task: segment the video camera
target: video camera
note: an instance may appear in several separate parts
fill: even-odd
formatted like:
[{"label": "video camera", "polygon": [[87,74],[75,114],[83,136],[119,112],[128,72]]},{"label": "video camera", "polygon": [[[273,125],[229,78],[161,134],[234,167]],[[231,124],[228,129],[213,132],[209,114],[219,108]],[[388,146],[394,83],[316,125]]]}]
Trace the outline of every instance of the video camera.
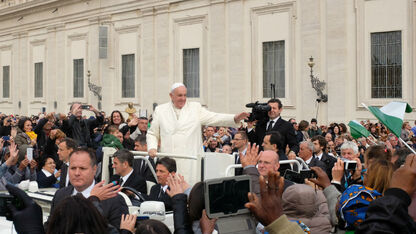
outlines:
[{"label": "video camera", "polygon": [[252,122],[256,120],[263,120],[268,118],[268,113],[271,109],[271,107],[266,103],[260,103],[257,101],[254,103],[250,103],[246,104],[247,109],[248,108],[252,108],[252,111],[249,116],[247,122]]}]

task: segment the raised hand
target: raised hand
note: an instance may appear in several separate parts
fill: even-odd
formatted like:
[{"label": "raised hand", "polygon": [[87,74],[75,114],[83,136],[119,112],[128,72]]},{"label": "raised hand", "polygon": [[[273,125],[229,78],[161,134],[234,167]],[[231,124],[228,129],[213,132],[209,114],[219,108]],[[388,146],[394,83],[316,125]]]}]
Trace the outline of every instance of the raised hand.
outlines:
[{"label": "raised hand", "polygon": [[282,197],[284,181],[282,177],[278,173],[268,172],[268,183],[266,184],[265,178],[261,175],[259,180],[260,186],[260,198],[257,197],[256,194],[250,192],[248,195],[249,202],[245,204],[245,205],[264,226],[271,224],[274,220],[278,219],[283,213],[282,201],[281,197]]},{"label": "raised hand", "polygon": [[104,180],[94,186],[90,194],[90,196],[94,196],[98,197],[101,201],[117,196],[118,192],[122,191],[120,185],[115,185],[112,183],[110,183],[106,185],[104,185],[105,181]]},{"label": "raised hand", "polygon": [[259,155],[258,150],[259,152],[259,146],[254,143],[253,144],[253,145],[248,144],[246,152],[246,156],[241,153],[240,154],[240,160],[243,168],[250,165],[256,165],[262,153],[262,151]]},{"label": "raised hand", "polygon": [[312,182],[315,184],[324,189],[329,186],[331,185],[330,179],[329,178],[325,171],[324,171],[319,167],[311,167],[310,169],[315,172],[315,173],[317,176],[317,178],[311,178],[308,180]]}]

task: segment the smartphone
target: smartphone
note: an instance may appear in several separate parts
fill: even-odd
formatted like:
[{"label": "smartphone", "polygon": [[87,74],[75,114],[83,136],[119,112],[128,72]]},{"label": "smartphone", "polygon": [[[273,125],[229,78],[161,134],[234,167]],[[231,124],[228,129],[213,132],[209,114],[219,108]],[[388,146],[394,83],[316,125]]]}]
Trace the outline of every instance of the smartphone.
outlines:
[{"label": "smartphone", "polygon": [[302,176],[302,177],[307,179],[312,178],[317,178],[317,176],[315,172],[311,170],[301,170],[300,173]]},{"label": "smartphone", "polygon": [[30,163],[33,159],[33,148],[29,148],[31,147],[27,148],[27,157]]},{"label": "smartphone", "polygon": [[344,163],[344,170],[356,170],[357,164],[357,162],[355,161],[347,161],[345,162]]},{"label": "smartphone", "polygon": [[4,136],[1,138],[5,141],[9,141],[10,139],[10,137],[8,136]]},{"label": "smartphone", "polygon": [[88,105],[81,105],[81,109],[89,110],[90,108],[90,106]]}]

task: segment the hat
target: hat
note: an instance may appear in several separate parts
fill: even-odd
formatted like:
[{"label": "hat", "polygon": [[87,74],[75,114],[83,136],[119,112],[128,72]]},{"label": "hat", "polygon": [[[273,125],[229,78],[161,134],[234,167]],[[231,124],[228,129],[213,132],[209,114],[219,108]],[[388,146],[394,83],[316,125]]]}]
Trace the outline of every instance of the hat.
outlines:
[{"label": "hat", "polygon": [[171,94],[173,91],[174,90],[179,87],[183,87],[181,86],[185,87],[186,86],[182,83],[174,83],[171,87]]}]

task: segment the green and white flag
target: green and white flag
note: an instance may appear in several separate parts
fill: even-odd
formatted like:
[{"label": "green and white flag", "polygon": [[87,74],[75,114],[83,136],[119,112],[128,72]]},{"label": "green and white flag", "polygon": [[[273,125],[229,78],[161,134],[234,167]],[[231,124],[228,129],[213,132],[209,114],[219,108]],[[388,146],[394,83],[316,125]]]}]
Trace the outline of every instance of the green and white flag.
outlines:
[{"label": "green and white flag", "polygon": [[378,120],[382,123],[393,133],[398,137],[400,138],[402,125],[403,123],[404,113],[411,113],[412,109],[409,104],[405,102],[401,102],[393,101],[384,106],[380,108],[374,107],[373,106],[367,107],[367,106],[363,104]]},{"label": "green and white flag", "polygon": [[355,120],[353,120],[349,122],[348,125],[350,128],[350,130],[351,136],[357,139],[361,137],[368,137],[370,134],[370,132],[363,126],[357,121]]}]

